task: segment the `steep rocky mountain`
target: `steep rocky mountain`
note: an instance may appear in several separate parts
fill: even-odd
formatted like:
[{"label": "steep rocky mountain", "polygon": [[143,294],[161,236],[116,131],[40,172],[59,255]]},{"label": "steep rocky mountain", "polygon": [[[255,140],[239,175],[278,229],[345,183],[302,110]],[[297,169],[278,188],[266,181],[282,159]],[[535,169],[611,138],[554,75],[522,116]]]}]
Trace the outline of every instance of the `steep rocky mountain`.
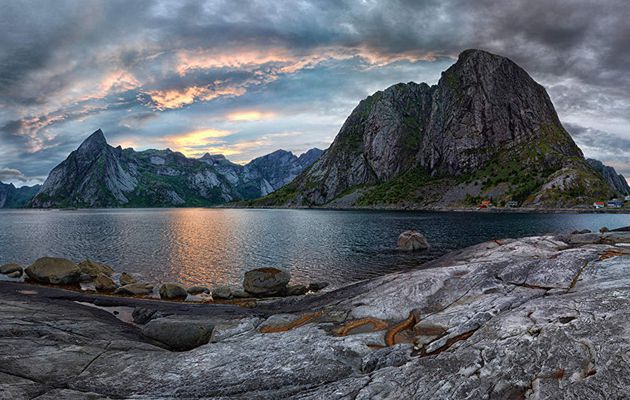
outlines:
[{"label": "steep rocky mountain", "polygon": [[0,181],[0,208],[20,208],[26,206],[29,201],[35,196],[40,189],[42,185],[25,186],[17,188],[12,184],[5,184]]},{"label": "steep rocky mountain", "polygon": [[[251,163],[245,166],[232,163],[220,155],[205,155],[199,159],[192,159],[171,150],[149,150],[137,152],[131,149],[114,148],[108,144],[102,131],[98,130],[89,137],[59,165],[53,169],[39,192],[29,204],[33,207],[139,207],[194,206],[209,205],[264,196],[288,182],[309,165],[298,164],[299,158],[286,151],[287,158],[294,161],[291,168],[287,168],[287,159],[277,160],[272,156],[264,171]],[[275,178],[268,182],[267,176]]]},{"label": "steep rocky mountain", "polygon": [[255,203],[260,205],[429,207],[470,204],[475,204],[483,198],[490,198],[498,203],[514,200],[525,205],[542,206],[572,206],[589,203],[592,199],[606,198],[614,194],[602,177],[586,162],[581,151],[563,127],[544,88],[533,80],[525,71],[509,59],[480,50],[467,50],[460,54],[457,62],[443,73],[437,85],[400,83],[376,93],[361,101],[346,120],[332,145],[314,165],[282,189]]},{"label": "steep rocky mountain", "polygon": [[604,165],[601,161],[593,159],[587,159],[587,162],[598,172],[599,172],[613,189],[621,194],[626,195],[630,195],[630,187],[626,179],[622,174],[618,174],[614,168],[609,166]]}]

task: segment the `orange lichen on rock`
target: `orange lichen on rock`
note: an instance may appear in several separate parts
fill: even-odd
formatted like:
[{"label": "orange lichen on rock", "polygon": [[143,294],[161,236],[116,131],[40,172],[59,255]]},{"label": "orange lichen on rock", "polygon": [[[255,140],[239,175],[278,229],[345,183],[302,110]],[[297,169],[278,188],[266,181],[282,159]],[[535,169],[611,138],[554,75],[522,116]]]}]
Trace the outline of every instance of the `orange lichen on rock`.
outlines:
[{"label": "orange lichen on rock", "polygon": [[622,249],[609,249],[600,254],[599,259],[602,260],[623,255],[629,255],[630,253],[630,252],[626,251]]},{"label": "orange lichen on rock", "polygon": [[410,329],[416,324],[416,318],[412,312],[407,319],[397,324],[388,330],[385,337],[385,342],[387,346],[391,346],[396,344],[396,335],[402,331]]},{"label": "orange lichen on rock", "polygon": [[371,331],[374,332],[386,329],[388,326],[387,322],[376,318],[368,317],[348,322],[336,330],[336,333],[340,336],[346,336],[356,329],[366,325],[372,325]]},{"label": "orange lichen on rock", "polygon": [[264,334],[269,333],[273,333],[286,332],[288,331],[304,325],[316,318],[320,317],[322,314],[321,310],[316,312],[308,313],[303,315],[297,319],[287,324],[274,326],[266,326],[260,329],[260,332]]}]

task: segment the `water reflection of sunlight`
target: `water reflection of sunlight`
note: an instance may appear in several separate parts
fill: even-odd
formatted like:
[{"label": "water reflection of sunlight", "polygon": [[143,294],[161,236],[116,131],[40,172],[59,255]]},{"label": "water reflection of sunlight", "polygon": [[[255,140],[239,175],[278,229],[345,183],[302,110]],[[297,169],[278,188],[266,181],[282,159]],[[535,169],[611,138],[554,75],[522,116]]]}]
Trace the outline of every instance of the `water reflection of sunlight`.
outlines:
[{"label": "water reflection of sunlight", "polygon": [[162,243],[169,243],[170,249],[166,253],[169,258],[170,276],[179,281],[184,281],[207,285],[227,284],[240,274],[238,264],[242,265],[240,258],[239,251],[235,251],[234,245],[236,241],[234,228],[236,224],[230,217],[230,213],[221,210],[199,209],[174,209],[169,212],[164,234],[171,237]]}]

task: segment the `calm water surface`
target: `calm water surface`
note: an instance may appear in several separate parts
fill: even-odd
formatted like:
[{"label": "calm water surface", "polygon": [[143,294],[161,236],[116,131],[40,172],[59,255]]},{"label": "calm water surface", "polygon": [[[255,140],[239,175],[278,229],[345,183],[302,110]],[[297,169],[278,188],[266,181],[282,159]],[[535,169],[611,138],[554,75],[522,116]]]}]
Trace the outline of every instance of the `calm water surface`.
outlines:
[{"label": "calm water surface", "polygon": [[[176,209],[118,209],[66,211],[15,210],[0,211],[0,263],[15,262],[27,265],[44,255],[64,257],[78,261],[88,258],[108,263],[118,271],[135,273],[152,282],[177,281],[188,284],[220,284],[239,285],[246,270],[264,266],[276,266],[290,269],[294,282],[328,281],[334,284],[341,284],[416,266],[422,262],[448,251],[492,239],[549,233],[559,233],[579,229],[597,230],[602,226],[614,227],[630,225],[630,215],[600,214],[508,214],[298,210]],[[415,229],[424,233],[433,247],[431,252],[411,255],[393,251],[398,234],[407,229]]]}]

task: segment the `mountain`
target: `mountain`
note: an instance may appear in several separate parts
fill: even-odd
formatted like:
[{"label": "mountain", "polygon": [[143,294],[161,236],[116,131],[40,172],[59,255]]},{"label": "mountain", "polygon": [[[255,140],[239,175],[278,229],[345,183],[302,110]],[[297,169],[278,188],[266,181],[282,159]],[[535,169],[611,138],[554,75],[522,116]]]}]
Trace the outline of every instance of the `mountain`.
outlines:
[{"label": "mountain", "polygon": [[630,187],[627,181],[623,175],[617,174],[616,170],[612,167],[604,165],[601,161],[593,159],[587,159],[587,162],[598,172],[599,172],[613,189],[623,195],[630,195]]},{"label": "mountain", "polygon": [[20,208],[25,206],[37,193],[40,189],[42,185],[25,186],[17,188],[12,184],[5,184],[0,181],[0,208]]},{"label": "mountain", "polygon": [[[201,206],[225,203],[229,201],[249,199],[267,195],[288,182],[310,165],[291,153],[282,151],[282,157],[276,157],[274,153],[255,160],[244,166],[232,163],[221,155],[205,155],[199,159],[193,159],[171,150],[149,150],[137,152],[132,149],[113,148],[107,142],[100,128],[90,136],[60,164],[53,169],[39,192],[29,204],[33,207],[43,208],[56,207],[155,207],[178,206]],[[266,160],[258,167],[256,160]]]},{"label": "mountain", "polygon": [[602,177],[586,162],[581,151],[561,124],[551,101],[544,88],[533,80],[525,71],[509,59],[480,50],[465,50],[459,57],[456,63],[443,73],[437,85],[399,83],[362,100],[346,120],[330,148],[309,168],[288,185],[253,204],[262,205],[351,207],[355,206],[414,207],[423,208],[477,204],[481,199],[490,198],[498,203],[514,200],[525,205],[562,207],[587,204],[595,198],[606,198],[614,194]]}]

